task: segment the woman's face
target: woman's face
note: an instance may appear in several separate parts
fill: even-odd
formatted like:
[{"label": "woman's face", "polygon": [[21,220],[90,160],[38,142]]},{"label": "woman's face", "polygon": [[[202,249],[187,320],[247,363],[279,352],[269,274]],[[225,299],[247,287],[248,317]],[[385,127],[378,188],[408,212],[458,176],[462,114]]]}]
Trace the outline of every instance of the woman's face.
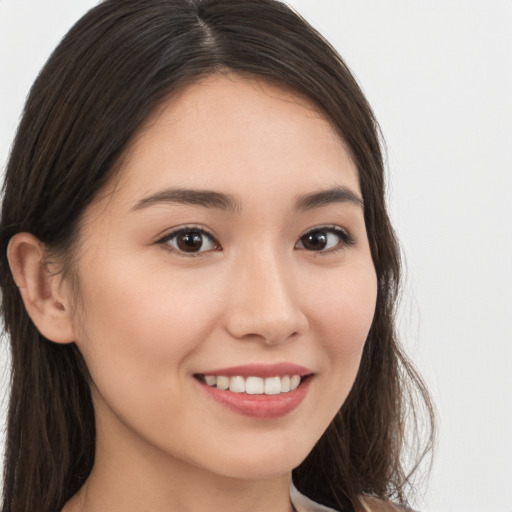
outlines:
[{"label": "woman's face", "polygon": [[231,76],[213,76],[192,85],[172,97],[146,122],[131,145],[116,179],[86,212],[82,224],[77,271],[81,300],[73,319],[76,341],[89,369],[97,422],[98,462],[106,451],[118,466],[159,461],[160,467],[185,468],[239,478],[260,478],[287,473],[306,457],[346,398],[356,377],[365,340],[375,311],[376,278],[368,244],[356,168],[328,121],[303,98],[268,83]]}]

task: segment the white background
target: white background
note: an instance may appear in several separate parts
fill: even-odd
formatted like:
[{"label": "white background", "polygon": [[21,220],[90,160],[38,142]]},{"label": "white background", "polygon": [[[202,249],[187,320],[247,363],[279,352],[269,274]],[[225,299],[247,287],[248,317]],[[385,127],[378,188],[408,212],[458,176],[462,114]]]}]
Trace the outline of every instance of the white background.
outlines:
[{"label": "white background", "polygon": [[[512,512],[512,330],[511,325],[512,289],[512,0],[291,0],[292,4],[336,46],[359,80],[378,117],[388,144],[389,192],[390,210],[406,256],[407,272],[400,326],[404,342],[429,384],[439,412],[440,432],[437,453],[431,478],[417,506],[425,512]],[[92,0],[0,0],[0,164],[3,168],[25,96],[40,67],[66,30],[84,11],[96,3]],[[4,362],[6,349],[2,347],[0,356]]]}]

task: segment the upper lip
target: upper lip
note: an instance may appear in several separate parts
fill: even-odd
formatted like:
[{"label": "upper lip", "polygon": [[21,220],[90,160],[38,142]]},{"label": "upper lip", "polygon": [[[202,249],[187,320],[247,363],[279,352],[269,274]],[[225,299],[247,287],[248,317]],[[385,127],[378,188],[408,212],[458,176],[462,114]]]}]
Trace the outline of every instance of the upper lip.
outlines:
[{"label": "upper lip", "polygon": [[250,364],[227,367],[227,368],[214,369],[201,372],[202,375],[211,375],[232,377],[237,376],[246,377],[253,376],[265,378],[268,377],[280,377],[296,375],[305,376],[314,373],[310,369],[296,364],[285,362],[280,363],[270,364]]}]

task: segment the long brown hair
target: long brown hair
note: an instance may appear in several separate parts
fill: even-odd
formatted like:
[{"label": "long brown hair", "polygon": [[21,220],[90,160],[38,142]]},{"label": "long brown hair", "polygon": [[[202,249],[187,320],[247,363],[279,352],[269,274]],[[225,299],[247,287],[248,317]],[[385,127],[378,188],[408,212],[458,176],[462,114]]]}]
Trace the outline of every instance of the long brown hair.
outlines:
[{"label": "long brown hair", "polygon": [[[378,294],[376,310],[355,384],[342,408],[305,461],[293,472],[296,487],[316,501],[349,511],[359,509],[360,496],[370,495],[407,504],[406,489],[411,476],[402,463],[406,422],[414,406],[425,407],[427,428],[433,426],[432,408],[425,387],[398,345],[394,328],[395,305],[399,291],[400,262],[398,246],[385,208],[384,173],[378,126],[371,109],[353,76],[337,53],[313,28],[283,3],[272,0],[107,0],[90,11],[73,27],[53,53],[32,87],[9,159],[5,181],[0,236],[0,272],[3,296],[2,313],[11,344],[12,366],[4,476],[3,512],[55,512],[84,485],[94,462],[95,425],[86,367],[75,345],[57,345],[44,338],[29,319],[11,275],[5,252],[10,238],[17,232],[31,232],[50,250],[65,256],[64,270],[71,267],[80,217],[100,188],[110,179],[125,148],[142,122],[171,92],[206,75],[226,70],[275,81],[311,99],[322,110],[344,140],[358,168],[367,231],[378,280]],[[417,461],[426,454],[432,443],[432,428],[419,448]]]}]

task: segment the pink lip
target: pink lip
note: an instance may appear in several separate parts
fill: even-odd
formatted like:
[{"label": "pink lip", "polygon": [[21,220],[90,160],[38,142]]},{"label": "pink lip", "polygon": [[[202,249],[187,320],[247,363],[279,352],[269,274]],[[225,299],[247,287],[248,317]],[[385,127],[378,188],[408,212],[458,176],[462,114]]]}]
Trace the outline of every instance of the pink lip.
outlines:
[{"label": "pink lip", "polygon": [[271,365],[257,364],[246,365],[212,370],[202,373],[204,375],[240,376],[244,377],[255,376],[264,378],[269,377],[299,375],[303,377],[308,375],[295,390],[275,395],[252,395],[244,393],[237,393],[226,390],[222,390],[209,386],[197,379],[196,383],[205,394],[210,398],[238,414],[261,419],[274,419],[284,416],[297,408],[306,396],[312,377],[312,371],[304,367],[288,363],[280,363]]},{"label": "pink lip", "polygon": [[277,363],[275,364],[252,364],[229,367],[229,368],[216,369],[200,372],[204,375],[220,375],[229,377],[238,376],[246,377],[255,376],[263,378],[279,376],[280,377],[296,375],[305,376],[314,373],[308,368],[290,363]]}]

